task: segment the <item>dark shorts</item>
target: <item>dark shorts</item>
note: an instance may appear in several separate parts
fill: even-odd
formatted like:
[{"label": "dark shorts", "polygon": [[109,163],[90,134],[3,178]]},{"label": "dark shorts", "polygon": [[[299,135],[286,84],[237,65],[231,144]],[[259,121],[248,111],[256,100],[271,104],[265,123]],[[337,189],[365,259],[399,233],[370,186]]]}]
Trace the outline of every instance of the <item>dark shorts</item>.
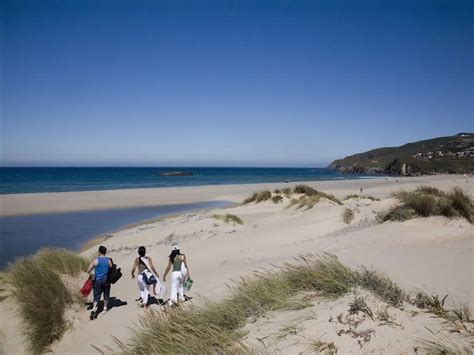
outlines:
[{"label": "dark shorts", "polygon": [[94,284],[93,289],[94,302],[97,303],[100,301],[100,297],[103,292],[104,296],[104,300],[107,301],[109,300],[110,292],[110,283],[105,279],[101,280],[95,280]]}]

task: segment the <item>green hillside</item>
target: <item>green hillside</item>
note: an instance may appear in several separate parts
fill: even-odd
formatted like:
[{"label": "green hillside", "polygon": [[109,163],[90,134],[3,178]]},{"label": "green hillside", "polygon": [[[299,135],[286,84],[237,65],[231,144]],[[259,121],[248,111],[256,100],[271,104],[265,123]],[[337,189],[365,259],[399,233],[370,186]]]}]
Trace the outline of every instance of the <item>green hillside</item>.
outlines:
[{"label": "green hillside", "polygon": [[332,162],[328,167],[344,173],[357,173],[380,174],[403,175],[417,175],[441,173],[470,173],[474,172],[474,134],[470,133],[461,133],[454,136],[442,137],[410,143],[397,147],[387,147],[375,149],[365,152],[352,155]]}]

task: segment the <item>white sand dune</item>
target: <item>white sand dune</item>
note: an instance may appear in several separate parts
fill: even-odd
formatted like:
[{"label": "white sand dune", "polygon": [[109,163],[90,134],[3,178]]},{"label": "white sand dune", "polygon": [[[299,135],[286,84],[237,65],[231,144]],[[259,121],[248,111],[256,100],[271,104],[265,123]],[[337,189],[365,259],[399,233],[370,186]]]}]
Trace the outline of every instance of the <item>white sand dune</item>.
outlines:
[{"label": "white sand dune", "polygon": [[[211,299],[220,299],[228,294],[227,282],[244,275],[285,262],[300,254],[328,252],[334,253],[346,264],[356,267],[364,265],[385,273],[403,288],[412,292],[421,291],[443,295],[449,293],[448,302],[466,302],[474,311],[474,226],[463,220],[438,217],[380,224],[375,223],[376,214],[395,203],[389,193],[402,187],[407,189],[426,184],[444,189],[459,186],[472,195],[474,179],[457,176],[435,176],[417,178],[357,180],[307,183],[312,186],[340,197],[364,189],[363,193],[381,198],[381,202],[367,199],[353,199],[344,201],[344,207],[324,198],[310,210],[287,208],[289,200],[277,205],[270,201],[225,209],[193,213],[160,220],[116,232],[104,242],[114,260],[124,270],[124,277],[112,289],[112,296],[127,304],[112,308],[108,313],[91,322],[85,309],[78,309],[67,312],[73,326],[53,348],[54,353],[67,354],[95,353],[93,345],[105,351],[116,348],[113,336],[127,343],[137,325],[142,309],[137,308],[133,300],[139,296],[136,281],[131,279],[130,271],[138,246],[145,245],[159,271],[163,272],[172,243],[177,242],[188,258],[194,284],[192,292],[194,303],[199,304],[201,296]],[[61,202],[53,207],[40,204],[41,196],[21,195],[2,200],[4,214],[43,212],[76,208],[107,208],[120,200],[120,206],[152,202],[153,198],[162,203],[192,202],[213,199],[240,201],[253,191],[267,187],[284,187],[284,183],[271,185],[242,185],[177,189],[136,190],[84,193],[41,194],[48,203]],[[332,304],[322,299],[311,308],[296,312],[281,312],[260,320],[247,327],[251,332],[246,341],[250,344],[261,343],[255,339],[268,333],[274,341],[264,342],[268,349],[280,349],[284,354],[307,350],[309,336],[304,336],[298,346],[289,345],[299,340],[294,333],[278,339],[279,329],[300,322],[299,317],[307,319],[310,311],[320,315],[313,322],[303,325],[302,334],[315,327],[314,336],[319,335],[327,341],[339,342],[344,350],[364,353],[356,339],[335,337],[335,324],[327,322],[326,316],[337,316],[337,310],[347,310],[347,304],[352,294]],[[408,319],[407,313],[397,313],[396,318],[404,323],[411,335],[397,341],[399,334],[395,329],[377,330],[377,340],[365,349],[379,353],[397,353],[397,349],[413,349],[417,336],[426,336],[423,325],[442,327],[427,315]],[[1,324],[0,329],[6,339],[6,353],[20,353],[19,324],[10,300],[0,303]],[[233,213],[244,221],[243,225],[226,224],[212,217],[216,213]],[[347,206],[355,211],[355,219],[349,226],[342,221],[342,213]],[[89,256],[96,251],[94,247],[82,253]],[[367,326],[380,327],[370,321]],[[376,301],[369,296],[370,303]],[[389,350],[382,346],[393,346]]]}]

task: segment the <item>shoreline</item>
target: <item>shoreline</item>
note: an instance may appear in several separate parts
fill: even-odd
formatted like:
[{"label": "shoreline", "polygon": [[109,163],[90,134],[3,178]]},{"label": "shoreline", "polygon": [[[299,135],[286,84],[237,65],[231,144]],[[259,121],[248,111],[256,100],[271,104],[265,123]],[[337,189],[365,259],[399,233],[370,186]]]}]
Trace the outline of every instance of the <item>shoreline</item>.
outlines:
[{"label": "shoreline", "polygon": [[0,217],[9,216],[96,210],[136,207],[158,206],[191,203],[202,201],[224,200],[234,202],[239,202],[257,190],[289,187],[303,183],[315,188],[335,195],[339,197],[351,193],[359,193],[360,188],[364,189],[364,194],[371,194],[377,197],[387,197],[384,187],[395,183],[400,186],[407,187],[439,181],[460,180],[459,182],[470,181],[473,177],[460,175],[431,175],[416,177],[378,177],[367,179],[323,180],[309,181],[298,181],[275,183],[243,184],[215,185],[160,188],[109,190],[42,193],[14,194],[0,195]]},{"label": "shoreline", "polygon": [[230,206],[222,207],[212,207],[179,212],[163,215],[137,222],[128,224],[110,231],[108,231],[92,237],[92,238],[85,242],[80,246],[76,252],[80,255],[95,246],[109,239],[115,237],[111,234],[121,233],[133,228],[147,225],[148,224],[157,223],[169,218],[174,218],[185,215],[191,213],[200,212],[204,212],[215,209],[223,210],[235,207],[239,204],[228,201]]}]

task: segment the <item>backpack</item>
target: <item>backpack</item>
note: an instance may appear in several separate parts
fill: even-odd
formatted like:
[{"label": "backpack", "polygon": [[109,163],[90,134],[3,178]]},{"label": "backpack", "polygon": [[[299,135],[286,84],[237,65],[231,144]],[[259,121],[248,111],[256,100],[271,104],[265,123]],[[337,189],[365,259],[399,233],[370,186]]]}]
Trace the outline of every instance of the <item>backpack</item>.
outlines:
[{"label": "backpack", "polygon": [[116,264],[112,264],[108,274],[108,282],[112,283],[110,284],[115,284],[122,276],[121,268],[117,268],[117,266]]}]

